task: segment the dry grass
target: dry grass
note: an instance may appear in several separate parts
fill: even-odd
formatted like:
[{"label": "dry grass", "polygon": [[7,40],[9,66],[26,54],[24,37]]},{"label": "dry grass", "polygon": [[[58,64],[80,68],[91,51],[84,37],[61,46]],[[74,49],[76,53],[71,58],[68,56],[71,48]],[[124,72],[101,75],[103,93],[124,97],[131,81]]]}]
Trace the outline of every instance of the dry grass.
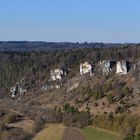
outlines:
[{"label": "dry grass", "polygon": [[47,124],[45,128],[41,131],[39,132],[35,138],[32,139],[34,140],[61,140],[63,133],[63,132],[65,128],[66,127],[62,124]]},{"label": "dry grass", "polygon": [[32,120],[28,119],[27,120],[23,120],[15,123],[8,124],[9,128],[10,127],[22,128],[25,132],[32,133],[33,128],[34,124],[34,122]]},{"label": "dry grass", "polygon": [[62,140],[86,140],[86,139],[81,130],[76,128],[71,127],[67,127],[64,132],[63,135]]}]

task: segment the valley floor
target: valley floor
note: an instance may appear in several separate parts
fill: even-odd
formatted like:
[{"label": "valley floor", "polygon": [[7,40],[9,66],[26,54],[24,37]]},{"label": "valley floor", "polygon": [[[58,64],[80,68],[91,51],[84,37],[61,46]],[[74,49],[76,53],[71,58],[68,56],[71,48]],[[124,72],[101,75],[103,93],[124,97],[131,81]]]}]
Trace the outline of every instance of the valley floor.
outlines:
[{"label": "valley floor", "polygon": [[83,129],[82,128],[82,132],[85,134],[86,140],[116,140],[116,139],[118,136],[118,134],[113,132],[98,128],[91,127],[87,127]]},{"label": "valley floor", "polygon": [[81,130],[76,128],[70,127],[66,127],[61,124],[47,124],[45,128],[36,135],[33,139],[34,140],[116,140],[116,139],[118,136],[118,134],[113,132],[97,128],[91,127],[87,127]]}]

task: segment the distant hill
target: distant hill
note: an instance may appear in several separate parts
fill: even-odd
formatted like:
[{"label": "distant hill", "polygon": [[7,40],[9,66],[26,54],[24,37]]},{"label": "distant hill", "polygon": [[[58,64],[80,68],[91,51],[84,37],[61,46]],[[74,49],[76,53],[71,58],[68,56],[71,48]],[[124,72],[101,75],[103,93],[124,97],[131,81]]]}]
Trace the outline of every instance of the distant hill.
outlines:
[{"label": "distant hill", "polygon": [[78,43],[77,41],[77,43],[61,42],[60,43],[54,42],[44,42],[39,41],[35,42],[23,41],[0,41],[0,51],[46,51],[63,50],[70,49],[87,48],[94,48],[111,47],[120,47],[130,45],[130,46],[134,46],[137,44],[129,44],[111,43],[103,44],[105,43],[86,43],[88,42],[82,43]]}]

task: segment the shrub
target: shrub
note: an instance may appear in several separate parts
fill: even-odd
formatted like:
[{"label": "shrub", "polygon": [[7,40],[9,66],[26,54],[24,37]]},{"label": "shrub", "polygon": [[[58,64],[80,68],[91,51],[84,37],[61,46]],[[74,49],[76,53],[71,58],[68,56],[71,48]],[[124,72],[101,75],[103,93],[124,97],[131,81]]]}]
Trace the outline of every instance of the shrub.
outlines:
[{"label": "shrub", "polygon": [[136,128],[136,131],[139,132],[140,132],[140,121]]},{"label": "shrub", "polygon": [[109,81],[107,82],[103,85],[102,89],[104,93],[108,93],[111,89],[112,91],[112,86],[111,82],[113,81]]},{"label": "shrub", "polygon": [[8,131],[6,130],[4,130],[1,135],[0,139],[3,140],[9,140],[10,139],[10,135]]},{"label": "shrub", "polygon": [[95,100],[98,99],[99,93],[98,89],[95,89],[93,92],[93,96]]},{"label": "shrub", "polygon": [[115,109],[115,113],[124,113],[126,111],[123,107],[119,106]]},{"label": "shrub", "polygon": [[63,123],[68,126],[73,126],[82,128],[83,127],[90,125],[92,122],[92,116],[89,111],[81,111],[83,112],[78,111],[78,109],[76,107],[72,106],[68,105],[70,104],[65,104],[63,107]]},{"label": "shrub", "polygon": [[9,113],[9,114],[5,116],[4,121],[4,123],[11,123],[15,121],[16,121],[16,119],[17,115],[14,113]]},{"label": "shrub", "polygon": [[6,131],[6,127],[4,122],[0,122],[0,133],[4,131],[5,129]]},{"label": "shrub", "polygon": [[109,103],[112,103],[113,101],[113,97],[115,97],[111,94],[107,94],[107,98]]},{"label": "shrub", "polygon": [[1,135],[0,136],[0,140],[31,140],[31,136],[32,138],[31,134],[29,134],[23,131],[22,129],[18,128],[14,128],[7,130],[3,131]]},{"label": "shrub", "polygon": [[35,119],[35,124],[34,125],[33,132],[36,133],[38,132],[44,127],[45,123],[44,119],[43,119],[39,116],[38,115]]},{"label": "shrub", "polygon": [[140,140],[140,133],[137,133],[135,139],[136,140]]},{"label": "shrub", "polygon": [[124,139],[124,133],[126,138],[127,135],[128,136],[133,135],[134,137],[135,132],[139,132],[138,130],[140,121],[140,117],[135,115],[121,114],[115,115],[114,116],[112,112],[110,112],[109,115],[99,115],[94,117],[93,121],[93,125],[97,127],[106,129],[121,133]]}]

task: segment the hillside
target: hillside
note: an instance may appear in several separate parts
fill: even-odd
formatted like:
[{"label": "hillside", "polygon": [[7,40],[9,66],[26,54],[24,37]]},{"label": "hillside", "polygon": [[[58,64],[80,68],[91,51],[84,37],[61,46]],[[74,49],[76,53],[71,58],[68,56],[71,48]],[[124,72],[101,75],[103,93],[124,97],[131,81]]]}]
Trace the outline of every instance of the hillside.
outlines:
[{"label": "hillside", "polygon": [[[131,116],[137,133],[140,131],[139,127],[140,123],[140,71],[140,46],[123,46],[108,48],[86,48],[59,50],[44,52],[40,51],[34,52],[22,51],[24,52],[0,52],[0,106],[5,110],[9,110],[15,113],[28,117],[36,122],[36,117],[40,117],[44,121],[48,123],[63,123],[69,126],[81,128],[92,124],[98,127],[111,130],[112,131],[118,132],[121,126],[121,130],[129,128]],[[120,124],[120,119],[123,118],[126,125]],[[103,120],[102,124],[99,120]],[[13,124],[16,126],[19,124]]]},{"label": "hillside", "polygon": [[[1,52],[0,55],[1,60],[0,79],[1,98],[5,98],[12,103],[16,102],[20,104],[22,101],[22,107],[24,104],[24,102],[36,102],[33,104],[41,104],[42,107],[46,106],[49,107],[61,106],[67,103],[78,106],[80,110],[90,109],[93,114],[108,113],[117,110],[117,107],[122,109],[124,112],[127,111],[133,112],[139,115],[139,89],[140,91],[139,82],[139,60],[140,62],[139,53],[139,47],[134,47],[130,47],[114,48],[98,48],[88,49],[86,48],[82,49],[65,51],[43,52]],[[83,63],[87,61],[92,67],[92,76],[87,73],[85,74],[80,74],[80,63]],[[116,74],[117,64],[114,64],[120,61],[126,63],[127,73],[122,75]],[[55,71],[53,74],[54,69],[58,69],[58,74],[60,69],[65,70],[65,75],[61,77],[54,79],[50,80],[51,75],[50,70],[55,78]],[[12,96],[16,98],[13,101]]]}]

